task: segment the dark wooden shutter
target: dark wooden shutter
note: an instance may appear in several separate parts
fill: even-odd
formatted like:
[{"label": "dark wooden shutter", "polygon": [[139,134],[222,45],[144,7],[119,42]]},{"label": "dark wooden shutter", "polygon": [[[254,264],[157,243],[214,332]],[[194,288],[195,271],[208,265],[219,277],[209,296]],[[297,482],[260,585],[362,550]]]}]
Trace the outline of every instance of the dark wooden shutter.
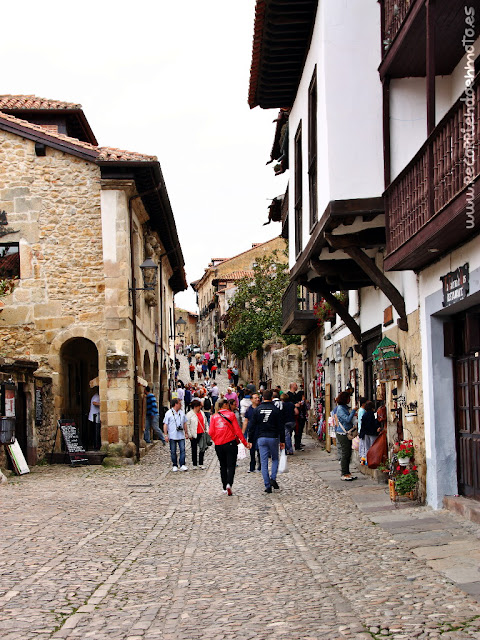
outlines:
[{"label": "dark wooden shutter", "polygon": [[443,326],[444,344],[444,356],[452,358],[456,356],[455,341],[455,326],[454,322],[445,322]]},{"label": "dark wooden shutter", "polygon": [[476,352],[480,351],[480,314],[476,313],[467,313],[466,317],[465,330],[465,341],[466,353]]}]

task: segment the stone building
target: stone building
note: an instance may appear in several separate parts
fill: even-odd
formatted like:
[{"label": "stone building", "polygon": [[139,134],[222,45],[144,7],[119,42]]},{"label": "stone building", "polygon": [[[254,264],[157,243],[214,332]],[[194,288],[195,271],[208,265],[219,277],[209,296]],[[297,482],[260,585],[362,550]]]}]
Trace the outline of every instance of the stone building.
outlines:
[{"label": "stone building", "polygon": [[[409,1],[366,3],[361,0],[305,0],[257,0],[249,96],[249,106],[280,109],[272,156],[278,172],[290,169],[291,183],[281,208],[283,228],[289,228],[291,283],[283,299],[283,333],[303,334],[303,375],[317,413],[313,416],[318,426],[327,417],[338,392],[348,387],[387,408],[389,445],[402,438],[413,438],[422,496],[435,508],[442,507],[444,496],[460,493],[480,500],[480,477],[478,473],[480,313],[479,242],[479,116],[478,53],[480,40],[471,25],[480,9],[478,0],[463,8],[452,2]],[[385,375],[376,348],[380,342],[390,345],[391,372]],[[318,325],[319,311],[328,309],[329,315]],[[435,42],[453,43],[449,48],[435,47]],[[336,298],[343,291],[343,303]]]},{"label": "stone building", "polygon": [[[98,145],[80,105],[25,96],[0,96],[0,276],[17,278],[13,292],[4,299],[0,322],[1,354],[10,365],[30,363],[31,373],[20,378],[16,387],[17,433],[29,463],[34,463],[51,451],[57,418],[75,419],[86,449],[115,444],[121,453],[132,440],[138,453],[141,445],[142,379],[152,385],[162,404],[166,403],[173,362],[174,293],[186,289],[184,261],[160,165],[155,157]],[[94,384],[99,386],[101,431],[99,442],[87,417]],[[141,266],[151,266],[144,285]]]},{"label": "stone building", "polygon": [[[233,288],[229,286],[241,277],[248,275],[257,259],[268,255],[278,250],[278,259],[283,261],[283,253],[286,248],[286,241],[279,236],[263,243],[253,244],[251,248],[237,255],[230,258],[212,259],[201,278],[191,284],[197,295],[197,302],[199,309],[199,324],[198,328],[199,344],[202,350],[211,349],[215,346],[219,346],[222,338],[219,336],[222,313],[224,314],[226,294],[219,296],[219,292],[228,288],[231,294]],[[221,297],[222,312],[220,308],[220,299]]]},{"label": "stone building", "polygon": [[198,314],[189,311],[181,308],[175,307],[175,324],[176,328],[175,339],[175,345],[179,345],[184,346],[192,344],[198,344]]}]

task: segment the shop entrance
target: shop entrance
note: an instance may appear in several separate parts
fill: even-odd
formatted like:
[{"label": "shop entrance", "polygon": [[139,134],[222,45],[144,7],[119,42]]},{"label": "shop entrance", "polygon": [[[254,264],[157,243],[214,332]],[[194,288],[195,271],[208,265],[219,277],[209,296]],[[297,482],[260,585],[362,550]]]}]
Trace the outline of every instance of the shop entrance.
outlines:
[{"label": "shop entrance", "polygon": [[93,423],[88,423],[88,415],[93,391],[90,387],[89,382],[98,376],[98,352],[94,343],[84,338],[73,338],[64,344],[61,350],[61,357],[63,380],[63,403],[62,418],[74,420],[79,431],[83,446],[87,451],[95,449],[96,441]]},{"label": "shop entrance", "polygon": [[465,496],[480,500],[480,313],[467,313],[455,319],[453,323],[457,355],[454,359],[455,391],[456,440],[457,444],[457,468],[459,493]]}]

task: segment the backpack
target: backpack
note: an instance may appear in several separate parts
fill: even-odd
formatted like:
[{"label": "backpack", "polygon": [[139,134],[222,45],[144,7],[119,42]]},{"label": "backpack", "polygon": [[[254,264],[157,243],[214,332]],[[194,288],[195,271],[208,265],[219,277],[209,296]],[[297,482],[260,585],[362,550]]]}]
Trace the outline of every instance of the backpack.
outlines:
[{"label": "backpack", "polygon": [[205,397],[204,402],[203,409],[206,411],[210,411],[212,406],[211,400],[207,397]]}]

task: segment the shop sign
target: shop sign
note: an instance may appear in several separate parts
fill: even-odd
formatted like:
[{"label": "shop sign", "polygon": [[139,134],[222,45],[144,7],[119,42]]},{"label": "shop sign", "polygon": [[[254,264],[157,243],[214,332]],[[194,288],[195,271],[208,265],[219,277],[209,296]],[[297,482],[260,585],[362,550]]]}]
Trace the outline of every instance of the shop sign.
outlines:
[{"label": "shop sign", "polygon": [[43,419],[43,407],[42,388],[35,388],[35,421],[37,426],[42,425]]},{"label": "shop sign", "polygon": [[447,273],[446,275],[441,277],[443,288],[443,306],[447,307],[467,297],[469,290],[469,265],[467,262],[464,266],[458,267],[455,271]]},{"label": "shop sign", "polygon": [[341,344],[342,343],[338,342],[336,343],[335,344],[335,359],[338,363],[340,361],[342,357],[342,353]]}]

